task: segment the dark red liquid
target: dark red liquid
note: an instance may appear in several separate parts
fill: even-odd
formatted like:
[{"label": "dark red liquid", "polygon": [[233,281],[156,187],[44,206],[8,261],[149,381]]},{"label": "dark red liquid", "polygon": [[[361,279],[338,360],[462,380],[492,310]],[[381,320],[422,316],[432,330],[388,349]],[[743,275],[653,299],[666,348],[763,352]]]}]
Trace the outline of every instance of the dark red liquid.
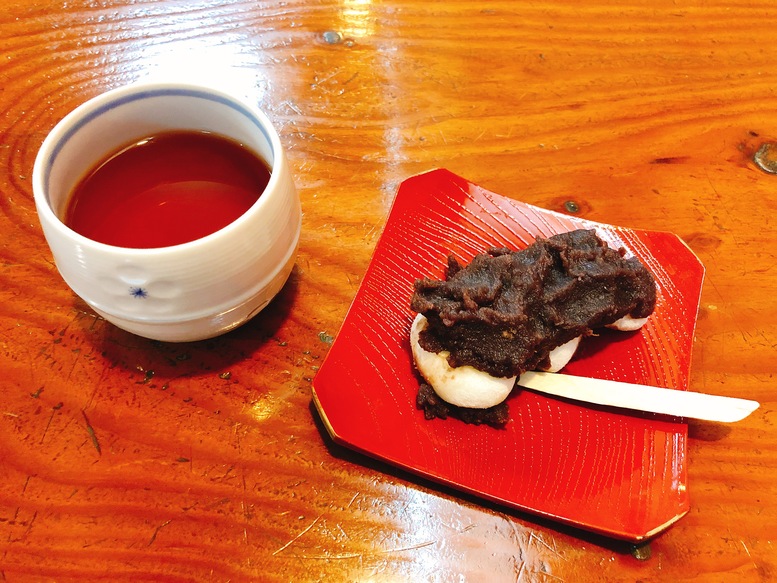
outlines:
[{"label": "dark red liquid", "polygon": [[75,231],[93,240],[115,246],[138,248],[166,247],[192,241],[208,235],[226,226],[242,215],[256,202],[269,181],[270,172],[265,162],[242,146],[228,139],[208,133],[186,132],[170,132],[147,138],[123,149],[99,164],[82,179],[71,194],[64,222]]}]

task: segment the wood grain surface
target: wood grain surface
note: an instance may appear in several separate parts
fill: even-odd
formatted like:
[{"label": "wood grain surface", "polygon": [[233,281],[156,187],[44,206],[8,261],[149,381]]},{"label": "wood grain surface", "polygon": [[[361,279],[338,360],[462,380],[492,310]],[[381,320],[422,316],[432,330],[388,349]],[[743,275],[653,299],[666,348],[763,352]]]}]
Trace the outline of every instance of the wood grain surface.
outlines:
[{"label": "wood grain surface", "polygon": [[[777,177],[756,165],[777,141],[775,43],[777,39],[777,6],[767,2],[689,1],[553,1],[451,2],[343,0],[337,1],[8,0],[0,18],[0,581],[569,581],[770,581],[777,578],[777,451],[775,435]],[[691,389],[758,400],[763,407],[737,425],[690,424],[688,453],[691,511],[670,530],[639,548],[565,528],[434,486],[332,444],[311,406],[310,385],[360,283],[398,185],[405,177],[440,166],[510,198],[602,222],[680,234],[707,267],[693,356]],[[107,89],[146,78],[214,81],[261,106],[276,124],[290,160],[304,211],[302,241],[293,277],[273,304],[250,323],[218,340],[166,345],[130,335],[99,319],[60,279],[41,231],[32,200],[31,170],[37,150],[49,130],[72,108]]]}]

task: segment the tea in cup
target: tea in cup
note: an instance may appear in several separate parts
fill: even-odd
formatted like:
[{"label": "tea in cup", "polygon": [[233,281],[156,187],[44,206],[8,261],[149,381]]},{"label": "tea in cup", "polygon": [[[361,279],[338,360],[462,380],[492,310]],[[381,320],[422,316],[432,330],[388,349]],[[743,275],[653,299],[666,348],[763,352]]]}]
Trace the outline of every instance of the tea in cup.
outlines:
[{"label": "tea in cup", "polygon": [[141,336],[164,341],[190,341],[214,337],[235,328],[262,310],[286,283],[294,264],[301,230],[300,205],[280,139],[267,117],[257,108],[230,94],[209,87],[175,83],[134,84],[107,92],[78,107],[55,126],[42,145],[33,169],[33,190],[40,222],[58,269],[66,283],[101,316],[121,328]]}]

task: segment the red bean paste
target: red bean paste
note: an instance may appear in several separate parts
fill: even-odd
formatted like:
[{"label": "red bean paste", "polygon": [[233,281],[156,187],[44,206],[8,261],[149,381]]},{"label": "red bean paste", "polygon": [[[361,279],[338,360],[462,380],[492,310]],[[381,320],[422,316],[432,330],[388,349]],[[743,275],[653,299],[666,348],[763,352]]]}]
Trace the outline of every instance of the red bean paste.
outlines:
[{"label": "red bean paste", "polygon": [[[592,330],[608,325],[627,315],[637,318],[648,317],[655,308],[656,290],[654,278],[636,257],[625,257],[625,249],[614,250],[598,237],[594,230],[578,230],[537,240],[524,250],[514,251],[501,247],[478,255],[465,267],[450,255],[445,280],[423,279],[416,281],[411,308],[427,317],[428,325],[419,338],[420,345],[429,352],[449,351],[449,365],[453,367],[469,365],[498,377],[518,376],[528,370],[548,368],[550,351],[576,337],[590,335]],[[455,406],[442,402],[427,386],[419,391],[418,406],[425,410],[427,417],[461,416]]]}]

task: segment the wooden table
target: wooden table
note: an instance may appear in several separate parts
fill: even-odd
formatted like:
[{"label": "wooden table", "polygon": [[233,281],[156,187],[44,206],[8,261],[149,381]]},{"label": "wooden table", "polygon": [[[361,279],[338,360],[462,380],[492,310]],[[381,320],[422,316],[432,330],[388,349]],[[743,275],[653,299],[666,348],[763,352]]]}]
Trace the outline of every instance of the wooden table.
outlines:
[{"label": "wooden table", "polygon": [[[777,7],[769,3],[558,1],[449,2],[344,0],[287,2],[110,0],[62,2],[9,0],[0,14],[0,373],[0,581],[767,581],[777,579],[775,413],[777,176],[758,167],[777,160],[776,67]],[[691,388],[761,401],[762,408],[732,427],[689,426],[690,514],[642,548],[566,528],[435,486],[332,444],[311,406],[311,383],[361,281],[399,183],[407,176],[442,166],[494,192],[546,208],[623,226],[677,232],[698,255],[707,269],[694,348]],[[73,107],[111,87],[151,78],[213,80],[258,103],[277,124],[295,175],[304,213],[300,253],[292,278],[276,302],[248,325],[217,340],[180,345],[148,341],[114,329],[70,292],[55,269],[34,211],[30,176],[34,155],[50,128]]]}]

